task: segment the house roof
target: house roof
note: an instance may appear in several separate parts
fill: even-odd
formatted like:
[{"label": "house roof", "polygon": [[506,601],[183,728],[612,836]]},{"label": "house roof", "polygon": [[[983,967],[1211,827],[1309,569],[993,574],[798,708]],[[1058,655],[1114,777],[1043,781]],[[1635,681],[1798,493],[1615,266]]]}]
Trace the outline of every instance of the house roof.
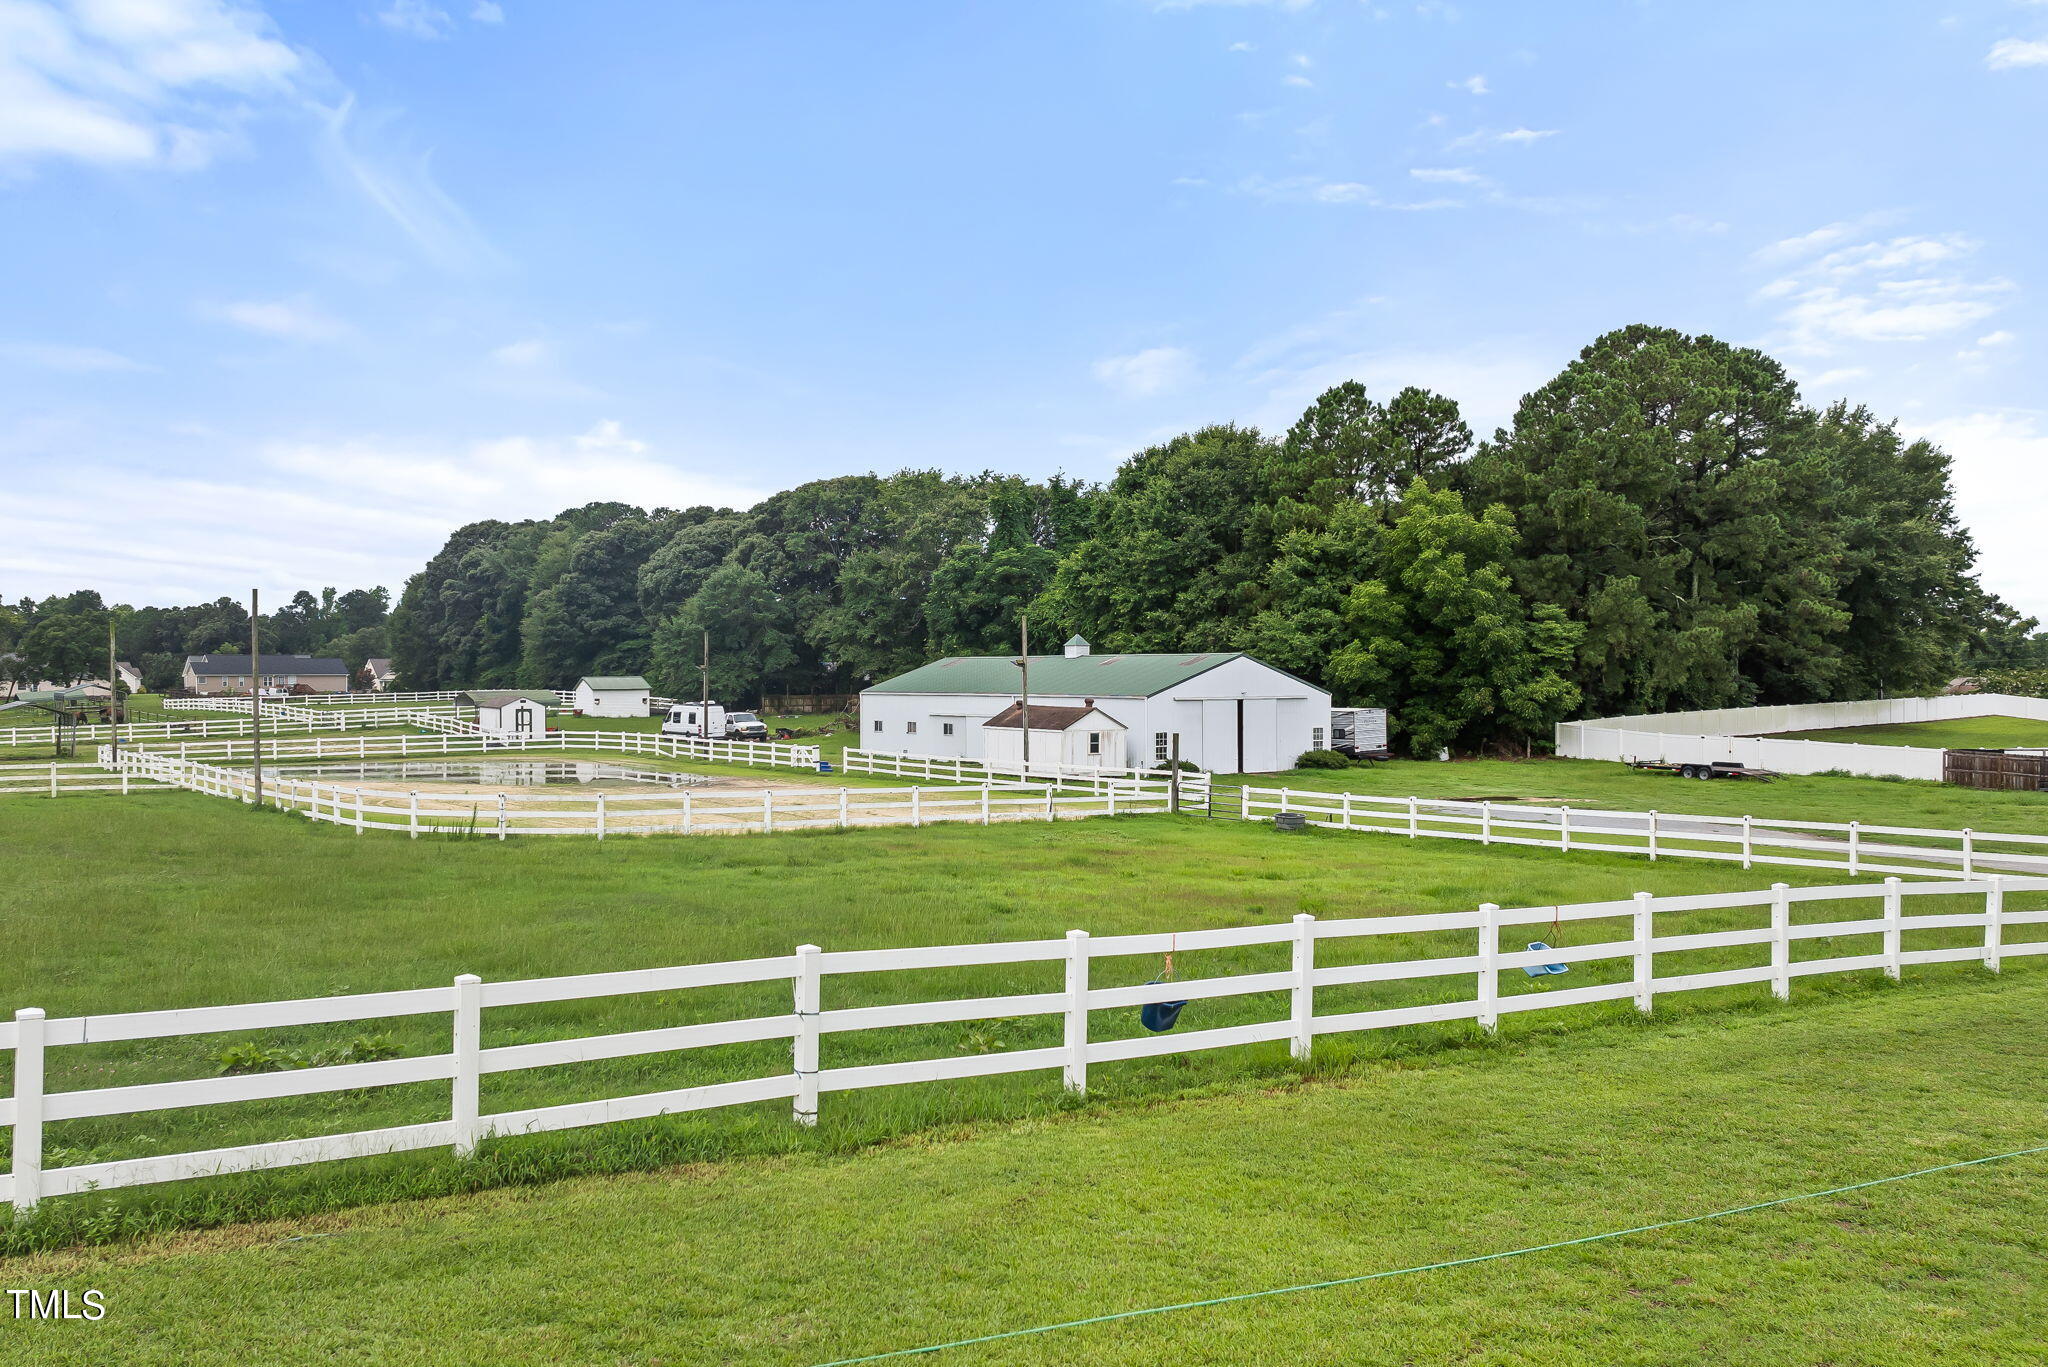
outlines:
[{"label": "house roof", "polygon": [[[263,672],[267,674],[286,673],[317,676],[345,676],[350,672],[343,660],[336,658],[264,653],[260,657]],[[187,656],[186,666],[199,676],[248,675],[250,657],[245,654],[217,653]]]},{"label": "house roof", "polygon": [[580,685],[587,685],[595,691],[628,690],[641,691],[648,690],[650,686],[645,678],[638,676],[586,676],[580,681]]},{"label": "house roof", "polygon": [[[1151,697],[1232,660],[1244,657],[1242,652],[1185,652],[1172,654],[1120,654],[1029,656],[1031,691],[1054,695]],[[1021,676],[1013,657],[985,656],[946,658],[870,686],[865,692],[910,693],[1018,694]]]},{"label": "house roof", "polygon": [[[1072,729],[1086,718],[1098,718],[1119,730],[1129,729],[1113,717],[1094,706],[1068,706],[1042,705],[1031,708],[1031,731],[1064,731]],[[1014,703],[1009,707],[983,723],[984,727],[1022,729],[1022,703]]]},{"label": "house roof", "polygon": [[392,674],[392,660],[388,658],[368,658],[364,667],[375,675],[382,676]]},{"label": "house roof", "polygon": [[524,700],[545,706],[554,701],[552,697],[543,698],[535,694],[516,690],[473,690],[459,695],[459,700],[478,707],[501,708],[515,701]]}]

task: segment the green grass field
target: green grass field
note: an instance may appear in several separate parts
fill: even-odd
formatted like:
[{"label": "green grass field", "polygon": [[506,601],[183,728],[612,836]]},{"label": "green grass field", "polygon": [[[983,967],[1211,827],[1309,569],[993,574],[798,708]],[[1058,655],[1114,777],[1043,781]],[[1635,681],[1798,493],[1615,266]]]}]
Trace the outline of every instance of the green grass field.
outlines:
[{"label": "green grass field", "polygon": [[[1092,1102],[1062,1115],[964,1127],[850,1154],[809,1152],[410,1203],[0,1262],[8,1286],[102,1290],[109,1312],[101,1323],[0,1323],[0,1356],[52,1367],[227,1367],[398,1361],[425,1364],[811,1364],[1113,1312],[1426,1264],[1603,1233],[2048,1143],[2040,1103],[2048,981],[1950,982],[1752,1012],[1525,1037],[1429,1060],[1391,1059],[1276,1089],[1228,1088],[1138,1107]],[[959,1348],[916,1361],[1025,1367],[1222,1367],[1256,1363],[1571,1366],[1582,1364],[1890,1367],[2037,1363],[2048,1304],[2048,1153],[1683,1227],[1459,1268]]]},{"label": "green grass field", "polygon": [[1775,734],[1770,738],[1935,748],[2027,748],[2048,747],[2048,721],[2000,716],[1985,716],[1942,721],[1836,728]]},{"label": "green grass field", "polygon": [[2035,834],[2048,834],[2048,794],[1976,790],[1937,783],[1828,775],[1794,776],[1768,782],[1729,780],[1698,782],[1603,761],[1559,759],[1524,760],[1398,761],[1342,770],[1231,777],[1260,787],[1429,797],[1579,805],[1624,810],[1769,817]]},{"label": "green grass field", "polygon": [[[493,980],[778,954],[805,940],[835,949],[1054,937],[1077,925],[1097,934],[1280,922],[1302,910],[1326,917],[1524,905],[1813,881],[1823,874],[1465,845],[1160,816],[1036,825],[819,832],[770,838],[500,841],[365,836],[186,792],[115,798],[8,799],[0,807],[0,857],[9,865],[13,953],[0,963],[0,1006],[39,1005],[54,1015],[240,1002],[440,984],[465,971]],[[501,1142],[473,1167],[425,1154],[63,1199],[0,1248],[315,1211],[379,1199],[735,1155],[846,1150],[976,1120],[1056,1115],[1069,1104],[1047,1074],[834,1095],[827,1125],[805,1134],[771,1105]],[[422,1083],[346,1097],[300,1098],[50,1126],[53,1166],[440,1118],[447,1088]],[[66,1048],[51,1056],[58,1089],[210,1076],[230,1044],[314,1052],[373,1030],[407,1055],[445,1051],[445,1018]],[[494,1076],[485,1083],[487,1112],[781,1072],[787,1047],[770,1042]],[[490,1012],[491,1046],[786,1011],[787,987],[765,985]],[[1100,1097],[1137,1100],[1199,1086],[1266,1085],[1300,1071],[1277,1045],[1104,1067],[1093,1081]],[[832,1036],[827,1067],[1056,1044],[1054,1017]],[[1056,990],[1059,966],[1035,963],[903,978],[879,975],[833,979],[829,1006]],[[1315,1066],[1334,1075],[1371,1060],[1469,1047],[1469,1024],[1325,1040]],[[1469,996],[1469,983],[1436,979],[1327,989],[1317,1004],[1328,1013]],[[1322,962],[1462,953],[1468,937],[1437,933],[1329,943]],[[1284,946],[1181,956],[1183,978],[1283,968]],[[1274,1018],[1283,1008],[1271,995],[1199,1003],[1187,1023],[1214,1027]],[[1672,1000],[1670,1014],[1756,1007],[1759,990],[1723,989]],[[1725,948],[1675,956],[1659,972],[1707,971],[1754,961]],[[1608,1004],[1543,1015],[1543,1029],[1611,1021],[1627,1009]],[[1159,966],[1151,958],[1102,961],[1098,982],[1145,982]],[[1758,923],[1761,912],[1695,913],[1682,929],[1713,930]],[[1097,1039],[1138,1034],[1134,1013],[1100,1013]],[[1618,979],[1626,963],[1583,964],[1569,985]],[[1869,981],[1814,980],[1814,995],[1867,992]],[[1801,943],[1801,956],[1865,952],[1849,941]],[[1619,921],[1571,928],[1589,940],[1626,937]],[[1961,928],[1914,945],[1971,943]],[[1514,978],[1505,991],[1541,991],[1544,984]]]}]

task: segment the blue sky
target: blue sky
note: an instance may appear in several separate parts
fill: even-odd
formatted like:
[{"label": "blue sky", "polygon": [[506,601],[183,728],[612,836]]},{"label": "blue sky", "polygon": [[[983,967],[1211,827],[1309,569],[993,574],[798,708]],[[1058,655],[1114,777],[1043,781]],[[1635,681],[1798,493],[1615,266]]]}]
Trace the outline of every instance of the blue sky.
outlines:
[{"label": "blue sky", "polygon": [[1328,383],[1427,384],[1457,397],[1484,432],[1600,331],[1641,320],[1765,346],[1792,367],[1811,397],[1856,399],[1951,448],[1989,585],[2048,618],[2048,561],[2035,549],[2048,505],[2048,346],[2036,325],[2047,272],[2048,2],[1371,4],[1352,0],[1117,0],[607,3],[457,0],[0,0],[0,597],[99,585],[123,600],[165,602],[329,584],[401,583],[460,521],[545,515],[588,499],[742,503],[807,478],[908,465],[1102,477],[1147,441],[1212,420],[1283,426]]}]

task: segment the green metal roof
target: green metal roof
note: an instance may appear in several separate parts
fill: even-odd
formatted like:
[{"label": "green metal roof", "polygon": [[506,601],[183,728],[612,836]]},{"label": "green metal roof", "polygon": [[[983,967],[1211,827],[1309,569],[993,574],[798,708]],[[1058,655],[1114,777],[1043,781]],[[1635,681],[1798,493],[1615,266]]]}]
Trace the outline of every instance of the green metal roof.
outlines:
[{"label": "green metal roof", "polygon": [[638,676],[587,676],[580,681],[596,690],[647,690],[650,686],[645,678]]},{"label": "green metal roof", "polygon": [[[1239,652],[1190,652],[1169,654],[1094,654],[1071,657],[1060,655],[1030,657],[1030,684],[1033,694],[1108,697],[1151,697],[1243,655]],[[870,686],[865,692],[898,693],[1016,695],[1020,690],[1021,672],[1009,656],[946,658]]]},{"label": "green metal roof", "polygon": [[473,690],[460,695],[463,700],[480,707],[501,708],[515,701],[524,700],[546,706],[556,701],[552,695],[541,697],[534,694],[515,690]]}]

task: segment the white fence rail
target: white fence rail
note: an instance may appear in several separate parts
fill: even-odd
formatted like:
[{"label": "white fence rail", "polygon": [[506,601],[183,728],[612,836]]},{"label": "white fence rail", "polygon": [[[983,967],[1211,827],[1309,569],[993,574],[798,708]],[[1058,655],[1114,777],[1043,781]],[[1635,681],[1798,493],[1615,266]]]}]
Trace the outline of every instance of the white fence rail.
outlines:
[{"label": "white fence rail", "polygon": [[[1103,791],[1113,788],[1126,792],[1167,793],[1176,785],[1171,771],[1040,764],[1007,767],[968,757],[940,756],[850,748],[843,753],[843,765],[847,772],[954,780],[965,782],[1030,782]],[[1195,805],[1206,801],[1210,788],[1210,774],[1183,770],[1177,778],[1180,797]]]},{"label": "white fence rail", "polygon": [[1795,774],[1841,771],[1868,776],[1886,776],[1939,781],[1942,777],[1942,749],[1835,741],[1774,739],[1772,733],[2005,716],[2048,721],[2048,699],[1978,693],[1935,697],[1788,705],[1655,714],[1559,723],[1556,728],[1557,753],[1572,758],[1669,763],[1706,763],[1728,761]]},{"label": "white fence rail", "polygon": [[1669,857],[1822,868],[1858,875],[1874,873],[1976,877],[1999,873],[2048,874],[2048,836],[1735,816],[1623,811],[1410,797],[1400,798],[1323,791],[1245,787],[1242,792],[1245,820],[1273,820],[1283,813],[1297,813],[1310,825],[1403,836],[1645,855],[1653,860]]},{"label": "white fence rail", "polygon": [[[370,729],[420,724],[416,719],[428,714],[415,709],[359,709],[312,713],[289,708],[284,716],[276,706],[265,708],[263,724],[265,735],[293,735]],[[230,718],[196,718],[180,721],[123,723],[118,728],[122,743],[150,743],[196,737],[247,736],[254,725],[247,717]],[[52,726],[0,728],[0,748],[53,745],[59,732]],[[106,724],[82,725],[64,733],[83,742],[112,741],[115,728]]]},{"label": "white fence rail", "polygon": [[[446,834],[503,839],[513,835],[617,835],[749,833],[858,826],[1040,820],[1165,810],[1164,794],[1064,792],[993,783],[959,788],[797,788],[693,792],[685,775],[655,776],[678,780],[672,787],[645,792],[601,790],[585,794],[561,784],[539,792],[414,790],[397,785],[422,780],[366,780],[354,784],[271,774],[265,777],[263,803],[354,830],[423,835]],[[122,772],[157,783],[247,802],[256,799],[252,772],[130,750],[118,759]]]},{"label": "white fence rail", "polygon": [[[500,735],[467,730],[459,732],[326,738],[265,739],[263,749],[266,760],[432,756],[493,753],[524,750],[608,752],[759,767],[778,767],[815,770],[821,760],[818,747],[775,743],[714,740],[640,732],[554,731],[532,736]],[[149,745],[149,752],[186,759],[248,760],[254,743],[238,739]],[[102,762],[111,763],[110,748],[101,746]]]},{"label": "white fence rail", "polygon": [[[1084,1091],[1094,1064],[1282,1041],[1304,1058],[1317,1035],[1469,1020],[1491,1032],[1504,1014],[1626,1000],[1645,1013],[1665,994],[1756,983],[1785,1000],[1795,977],[1877,970],[1896,980],[1905,966],[1971,961],[1995,972],[2006,958],[2048,953],[2048,941],[2007,943],[2009,927],[2048,924],[2048,910],[2006,910],[2008,893],[2048,891],[2048,878],[1905,884],[1893,877],[1878,885],[1790,888],[1575,904],[1320,921],[1303,913],[1288,924],[1093,937],[1079,929],[1058,940],[833,952],[802,944],[789,956],[498,983],[463,974],[451,986],[294,1001],[50,1019],[28,1007],[0,1026],[0,1047],[14,1051],[14,1089],[0,1116],[13,1129],[13,1171],[0,1178],[0,1199],[27,1213],[46,1197],[437,1147],[467,1158],[486,1137],[544,1132],[772,1100],[789,1100],[796,1124],[815,1125],[824,1093],[1057,1069],[1067,1090]],[[201,1151],[45,1168],[44,1125],[51,1123],[445,1080],[451,1085],[448,1119]],[[249,1075],[62,1091],[46,1089],[47,1051],[84,1044],[423,1016],[449,1016],[448,1049],[431,1055]],[[790,1041],[791,1067],[766,1075],[600,1100],[484,1113],[480,1087],[484,1075],[773,1039]],[[652,1030],[485,1047],[485,1013],[491,1009],[767,982],[789,983],[790,1012]],[[823,1037],[849,1032],[1017,1017],[1061,1017],[1058,1046],[842,1067],[825,1066]],[[1032,963],[1064,965],[1061,990],[878,1006],[833,1007],[828,989],[833,977]],[[1284,1015],[1251,1024],[1096,1040],[1090,1016],[1154,1003],[1256,995],[1285,997]],[[1096,986],[1090,968],[1096,958],[1286,945],[1272,971],[1135,986]],[[1449,1001],[1318,1014],[1321,991],[1359,984],[1464,978],[1472,995]],[[1469,952],[1431,958],[1319,964],[1319,945],[1430,932],[1470,935]],[[1503,949],[1503,932],[1603,920],[1626,921],[1626,937],[1561,948]],[[1517,969],[1626,961],[1626,978],[1553,991],[1550,978],[1516,980]],[[1762,962],[1704,972],[1658,972],[1660,956],[1753,946]],[[1675,917],[1728,908],[1762,913],[1753,927],[1660,934]],[[1795,907],[1875,901],[1834,922],[1796,922]],[[1906,916],[1906,902],[1930,896],[1959,898],[1967,909]],[[1876,952],[1836,953],[1849,936],[1874,941]],[[1795,947],[1818,939],[1829,957],[1798,959]],[[1918,947],[1936,929],[1967,943]]]},{"label": "white fence rail", "polygon": [[50,762],[46,763],[0,765],[0,796],[11,795],[57,796],[82,792],[127,792],[168,786],[123,770],[114,772],[99,764],[87,762]]}]

